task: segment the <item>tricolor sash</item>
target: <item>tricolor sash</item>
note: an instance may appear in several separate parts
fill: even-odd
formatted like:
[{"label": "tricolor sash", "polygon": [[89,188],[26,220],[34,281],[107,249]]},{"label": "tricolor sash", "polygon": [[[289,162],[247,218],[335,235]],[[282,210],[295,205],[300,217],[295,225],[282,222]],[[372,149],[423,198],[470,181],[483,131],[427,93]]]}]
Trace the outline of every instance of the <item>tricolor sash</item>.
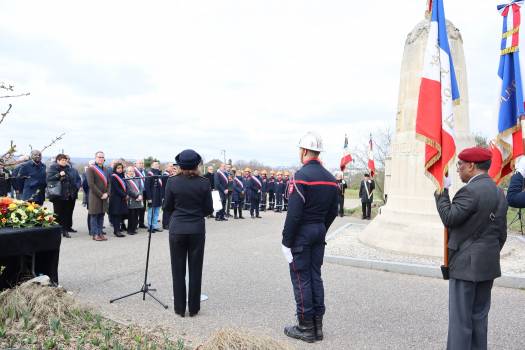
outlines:
[{"label": "tricolor sash", "polygon": [[112,176],[116,179],[120,186],[123,190],[125,193],[127,189],[126,186],[126,185],[122,179],[116,174],[112,174]]},{"label": "tricolor sash", "polygon": [[148,171],[148,175],[151,176],[159,176],[159,183],[161,187],[163,185],[162,180],[159,175],[155,175],[152,171]]},{"label": "tricolor sash", "polygon": [[234,181],[242,188],[244,188],[244,186],[243,182],[236,177],[235,176]]},{"label": "tricolor sash", "polygon": [[228,179],[226,175],[219,169],[217,171],[223,180],[226,185],[228,183]]},{"label": "tricolor sash", "polygon": [[104,173],[102,169],[101,169],[96,165],[91,166],[91,167],[95,172],[95,173],[104,183],[104,185],[107,189],[108,185],[108,180],[105,173]]},{"label": "tricolor sash", "polygon": [[145,176],[144,172],[139,170],[138,168],[134,167],[134,170],[136,177],[140,177],[141,185],[143,188],[144,186],[144,180]]},{"label": "tricolor sash", "polygon": [[133,179],[126,180],[128,181],[128,182],[139,195],[141,194],[139,190],[139,189],[136,184],[135,184]]},{"label": "tricolor sash", "polygon": [[256,183],[259,188],[263,187],[262,186],[261,181],[256,177],[254,176],[250,177],[254,180],[255,180]]}]

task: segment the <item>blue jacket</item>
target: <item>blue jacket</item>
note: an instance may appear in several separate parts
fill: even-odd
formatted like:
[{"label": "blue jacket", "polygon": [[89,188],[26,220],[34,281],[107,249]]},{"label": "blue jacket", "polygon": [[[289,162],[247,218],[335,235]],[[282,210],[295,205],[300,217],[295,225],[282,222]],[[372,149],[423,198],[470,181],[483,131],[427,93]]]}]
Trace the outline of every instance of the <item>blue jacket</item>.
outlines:
[{"label": "blue jacket", "polygon": [[248,184],[247,189],[249,193],[250,198],[256,198],[260,196],[260,193],[262,189],[262,183],[260,177],[252,175],[248,180]]},{"label": "blue jacket", "polygon": [[516,172],[511,178],[507,192],[507,197],[506,195],[507,201],[509,206],[517,208],[525,208],[525,192],[523,192],[524,186],[524,179],[520,172]]},{"label": "blue jacket", "polygon": [[46,165],[41,162],[37,164],[33,161],[29,161],[21,165],[18,174],[19,177],[29,176],[29,178],[19,178],[19,187],[22,193],[21,198],[23,200],[31,200],[38,203],[43,203],[45,197],[46,179]]},{"label": "blue jacket", "polygon": [[228,175],[226,171],[222,171],[218,169],[214,176],[214,184],[215,188],[219,193],[221,200],[224,200],[226,195],[224,191],[228,189]]},{"label": "blue jacket", "polygon": [[234,178],[233,185],[233,189],[232,200],[235,202],[239,202],[243,201],[245,191],[244,184],[242,176],[237,176]]},{"label": "blue jacket", "polygon": [[322,166],[318,160],[310,160],[295,174],[295,178],[289,182],[289,186],[293,186],[293,191],[289,197],[288,210],[283,231],[282,244],[287,247],[292,247],[299,229],[304,225],[323,223],[327,232],[338,213],[338,186],[333,175]]},{"label": "blue jacket", "polygon": [[275,194],[280,195],[284,194],[286,185],[286,183],[282,180],[275,179],[274,185],[273,187]]}]

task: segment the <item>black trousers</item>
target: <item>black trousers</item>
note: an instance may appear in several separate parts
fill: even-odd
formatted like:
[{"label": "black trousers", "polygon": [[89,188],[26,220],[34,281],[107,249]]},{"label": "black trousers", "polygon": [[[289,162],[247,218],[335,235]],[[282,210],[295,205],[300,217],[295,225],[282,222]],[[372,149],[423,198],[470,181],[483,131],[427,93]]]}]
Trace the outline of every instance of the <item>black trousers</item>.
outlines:
[{"label": "black trousers", "polygon": [[269,209],[272,210],[274,209],[275,201],[275,191],[274,193],[273,191],[268,193]]},{"label": "black trousers", "polygon": [[121,225],[123,224],[125,216],[123,215],[114,215],[112,214],[108,216],[110,221],[113,226],[114,233],[120,232],[122,229]]},{"label": "black trousers", "polygon": [[229,191],[226,197],[226,215],[229,216],[230,216],[230,212],[232,201],[232,193]]},{"label": "black trousers", "polygon": [[339,196],[339,214],[341,217],[344,216],[344,196]]},{"label": "black trousers", "polygon": [[493,280],[481,282],[473,282],[454,279],[449,279],[449,324],[448,331],[447,350],[487,350],[487,344],[488,314],[489,313],[491,301],[491,291],[493,284]]},{"label": "black trousers", "polygon": [[371,216],[371,202],[362,202],[362,217],[365,218],[370,218]]},{"label": "black trousers", "polygon": [[262,192],[261,196],[260,205],[260,209],[264,211],[266,210],[267,200],[267,192]]},{"label": "black trousers", "polygon": [[251,196],[250,205],[250,212],[251,216],[254,216],[254,211],[256,216],[259,216],[259,208],[260,202],[259,195],[257,194]]},{"label": "black trousers", "polygon": [[174,308],[176,313],[180,314],[184,314],[186,310],[186,262],[188,265],[189,270],[188,303],[188,308],[189,312],[195,314],[200,310],[200,302],[202,275],[203,262],[205,242],[205,234],[178,234],[169,236],[174,299]]},{"label": "black trousers", "polygon": [[70,198],[66,200],[61,199],[57,199],[53,201],[53,208],[54,212],[57,216],[57,221],[62,227],[62,228],[66,230],[71,228],[72,224],[72,219],[74,204],[74,200]]},{"label": "black trousers", "polygon": [[139,215],[140,211],[144,208],[137,208],[135,209],[129,209],[128,212],[128,217],[127,233],[131,233],[137,230],[139,223]]}]

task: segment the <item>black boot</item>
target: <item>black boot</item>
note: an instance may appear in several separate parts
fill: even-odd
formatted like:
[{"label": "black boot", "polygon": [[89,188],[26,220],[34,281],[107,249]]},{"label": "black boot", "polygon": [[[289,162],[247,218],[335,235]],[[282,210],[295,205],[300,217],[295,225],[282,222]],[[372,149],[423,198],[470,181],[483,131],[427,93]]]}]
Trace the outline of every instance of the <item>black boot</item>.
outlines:
[{"label": "black boot", "polygon": [[322,331],[323,323],[323,317],[322,315],[320,316],[316,316],[314,317],[315,335],[315,339],[318,341],[323,340],[323,329]]},{"label": "black boot", "polygon": [[66,229],[62,229],[62,236],[66,238],[71,238],[71,237],[67,230]]},{"label": "black boot", "polygon": [[301,340],[309,343],[313,343],[316,340],[314,323],[313,319],[309,319],[309,320],[298,318],[298,325],[285,327],[284,331],[285,335],[289,336],[289,337]]}]

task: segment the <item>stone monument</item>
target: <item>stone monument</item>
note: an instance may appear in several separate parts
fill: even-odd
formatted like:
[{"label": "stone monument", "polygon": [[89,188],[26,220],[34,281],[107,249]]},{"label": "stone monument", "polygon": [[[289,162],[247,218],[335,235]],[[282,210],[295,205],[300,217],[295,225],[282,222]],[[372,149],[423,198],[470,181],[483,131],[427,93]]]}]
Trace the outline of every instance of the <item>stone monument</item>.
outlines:
[{"label": "stone monument", "polygon": [[[415,126],[423,60],[430,21],[428,17],[422,21],[407,35],[402,62],[395,135],[391,146],[390,159],[386,161],[385,192],[388,196],[386,205],[382,207],[379,215],[358,235],[361,242],[376,247],[405,254],[432,256],[443,256],[443,226],[437,213],[433,194],[436,187],[424,173],[424,143],[416,139]],[[467,78],[461,33],[452,23],[447,21],[447,31],[460,92],[460,104],[454,107],[456,152],[475,143],[469,132],[468,99]],[[449,172],[454,175],[452,193],[462,185],[453,165]]]}]

